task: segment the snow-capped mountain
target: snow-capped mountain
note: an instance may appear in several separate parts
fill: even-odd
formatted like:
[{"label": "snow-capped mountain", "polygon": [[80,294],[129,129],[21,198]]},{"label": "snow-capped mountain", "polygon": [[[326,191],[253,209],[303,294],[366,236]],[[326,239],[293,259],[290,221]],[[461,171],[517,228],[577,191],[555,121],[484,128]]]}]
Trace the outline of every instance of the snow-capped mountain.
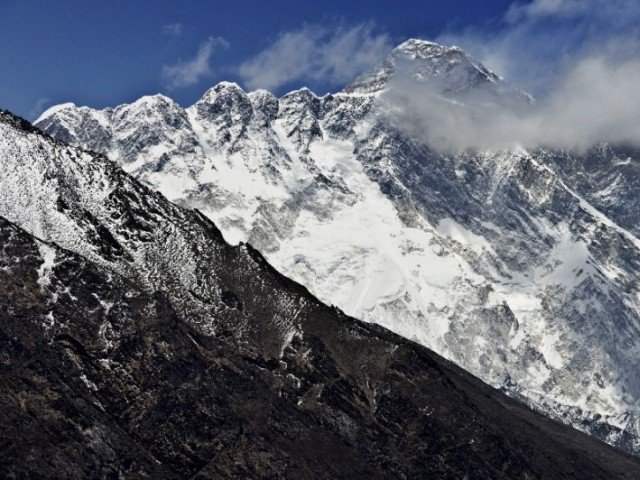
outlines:
[{"label": "snow-capped mountain", "polygon": [[385,61],[379,67],[355,80],[343,90],[348,93],[376,93],[384,91],[392,77],[399,68],[404,68],[418,79],[443,79],[446,93],[454,93],[472,89],[479,85],[500,85],[501,79],[458,47],[446,47],[433,42],[415,39],[410,39],[393,50]]},{"label": "snow-capped mountain", "polygon": [[386,87],[392,75],[404,75],[416,82],[437,80],[447,98],[479,85],[499,98],[525,102],[531,100],[460,50],[412,39],[396,48],[382,66],[336,94],[319,97],[305,88],[277,98],[265,91],[245,92],[236,84],[224,82],[213,87],[193,106],[183,109],[165,96],[145,97],[131,104],[101,111],[65,103],[44,113],[35,124],[56,138],[107,155],[142,182],[178,204],[198,209],[215,222],[230,243],[250,242],[283,274],[301,283],[322,300],[366,321],[377,323],[438,352],[489,383],[525,400],[540,410],[634,453],[640,452],[640,290],[640,243],[637,224],[638,201],[633,196],[639,166],[637,153],[606,146],[580,156],[546,149],[444,154],[391,126],[381,114]]},{"label": "snow-capped mountain", "polygon": [[278,273],[251,246],[229,246],[214,225],[199,213],[178,207],[133,179],[105,157],[60,143],[10,114],[0,111],[0,191],[0,380],[0,438],[7,440],[0,451],[0,474],[5,478],[105,478],[204,479],[231,478],[522,478],[634,479],[640,475],[639,461],[577,431],[534,412],[423,347],[372,324],[363,323],[319,302],[303,287]]}]

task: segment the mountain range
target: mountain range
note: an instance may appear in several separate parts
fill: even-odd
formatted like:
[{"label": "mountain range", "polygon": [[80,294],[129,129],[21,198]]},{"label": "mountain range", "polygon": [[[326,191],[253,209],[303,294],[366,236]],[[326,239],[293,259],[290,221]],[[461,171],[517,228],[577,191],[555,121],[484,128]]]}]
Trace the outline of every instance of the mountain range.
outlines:
[{"label": "mountain range", "polygon": [[5,478],[505,478],[636,478],[640,473],[640,463],[613,448],[531,410],[424,347],[370,323],[364,323],[318,301],[305,288],[280,274],[249,244],[229,245],[214,224],[198,211],[180,207],[133,179],[107,158],[57,141],[7,112],[0,112],[0,156],[4,174],[0,207],[0,359],[1,450],[0,470]]},{"label": "mountain range", "polygon": [[639,154],[630,146],[600,145],[582,153],[519,146],[495,151],[444,150],[433,145],[395,115],[421,100],[415,94],[426,85],[440,100],[464,111],[466,100],[481,91],[483,101],[526,108],[536,102],[458,48],[413,39],[396,47],[381,65],[336,93],[318,96],[306,88],[278,97],[261,90],[247,93],[235,83],[222,81],[186,110],[161,94],[102,111],[63,103],[44,112],[34,125],[0,110],[0,302],[1,472],[5,478],[632,478],[640,477],[640,379],[640,301]]},{"label": "mountain range", "polygon": [[536,413],[424,347],[370,323],[364,323],[318,301],[302,286],[280,274],[250,244],[229,245],[214,224],[198,211],[177,206],[131,177],[107,158],[57,141],[8,112],[0,112],[0,160],[3,171],[0,211],[0,382],[0,411],[0,471],[4,478],[281,478],[638,478],[639,461],[586,435]]},{"label": "mountain range", "polygon": [[134,103],[101,110],[65,104],[48,109],[34,124],[58,140],[109,156],[131,175],[176,204],[200,212],[215,223],[228,243],[252,245],[281,273],[305,286],[318,299],[366,322],[375,323],[436,352],[495,387],[551,416],[636,455],[640,450],[640,297],[639,156],[635,148],[602,144],[580,154],[548,148],[448,152],[436,149],[389,120],[390,83],[399,78],[407,82],[436,84],[443,99],[454,101],[479,88],[499,101],[518,102],[524,106],[533,101],[458,48],[415,39],[395,47],[383,64],[337,93],[318,96],[304,88],[278,98],[265,91],[246,92],[230,81],[217,84],[186,110],[163,95],[144,97]]}]

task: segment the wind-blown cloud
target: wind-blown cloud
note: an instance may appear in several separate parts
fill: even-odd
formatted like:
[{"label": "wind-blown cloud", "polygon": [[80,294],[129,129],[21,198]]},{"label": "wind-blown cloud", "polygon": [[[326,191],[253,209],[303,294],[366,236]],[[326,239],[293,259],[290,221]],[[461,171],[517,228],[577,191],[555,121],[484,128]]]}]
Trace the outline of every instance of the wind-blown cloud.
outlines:
[{"label": "wind-blown cloud", "polygon": [[596,18],[633,23],[633,17],[637,18],[637,2],[633,0],[611,0],[607,1],[597,0],[534,0],[530,2],[516,2],[509,7],[505,19],[511,23],[520,21],[524,19],[535,19],[556,17],[571,18]]},{"label": "wind-blown cloud", "polygon": [[398,127],[440,149],[448,150],[470,148],[485,149],[548,146],[582,151],[598,143],[609,142],[640,145],[640,8],[635,1],[619,0],[535,0],[531,2],[513,4],[499,24],[486,29],[449,32],[438,39],[440,43],[456,44],[475,55],[485,64],[515,84],[533,92],[536,99],[534,103],[501,102],[485,90],[477,89],[455,98],[445,98],[439,88],[431,82],[410,81],[407,75],[397,75],[383,100],[387,118]]},{"label": "wind-blown cloud", "polygon": [[367,23],[349,27],[343,26],[335,28],[317,25],[306,25],[297,30],[281,34],[269,47],[254,57],[240,65],[238,72],[249,89],[262,88],[273,91],[293,81],[322,81],[336,86],[349,81],[380,62],[392,47],[389,37],[383,33],[377,33],[373,24]]},{"label": "wind-blown cloud", "polygon": [[220,37],[210,37],[200,45],[195,57],[188,60],[181,61],[172,65],[164,65],[162,75],[169,89],[179,88],[195,84],[204,78],[211,76],[213,72],[210,62],[213,55],[216,50],[222,48],[228,48],[229,44],[226,40]]},{"label": "wind-blown cloud", "polygon": [[51,99],[46,97],[38,98],[34,105],[28,114],[30,120],[34,120],[38,118],[44,111],[46,106],[50,103]]},{"label": "wind-blown cloud", "polygon": [[588,57],[608,56],[620,63],[638,57],[640,50],[640,7],[637,0],[535,0],[528,2],[514,2],[500,21],[482,28],[468,28],[462,31],[446,32],[436,40],[441,43],[459,45],[479,59],[488,67],[537,95],[552,89],[560,77],[564,76],[578,63]]},{"label": "wind-blown cloud", "polygon": [[583,151],[596,144],[607,142],[640,145],[640,60],[617,64],[604,57],[583,59],[559,82],[547,96],[531,104],[526,102],[499,101],[492,92],[477,88],[451,99],[443,95],[438,85],[418,82],[405,75],[396,76],[380,100],[383,110],[383,116],[397,128],[439,150],[455,151],[469,148],[483,150],[507,149],[519,146],[528,147],[547,146],[556,148]]},{"label": "wind-blown cloud", "polygon": [[178,37],[182,35],[183,31],[183,25],[180,23],[169,23],[171,24],[166,24],[162,26],[162,33],[169,36]]}]

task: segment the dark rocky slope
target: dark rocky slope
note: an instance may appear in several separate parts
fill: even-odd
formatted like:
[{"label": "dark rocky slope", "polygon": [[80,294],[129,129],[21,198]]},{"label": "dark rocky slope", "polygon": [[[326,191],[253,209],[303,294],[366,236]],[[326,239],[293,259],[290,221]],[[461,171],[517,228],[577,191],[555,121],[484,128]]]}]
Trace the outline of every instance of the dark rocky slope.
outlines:
[{"label": "dark rocky slope", "polygon": [[[23,145],[34,143],[33,155],[21,164],[33,166],[47,161],[47,151],[59,156],[47,163],[49,179],[62,193],[60,197],[19,197],[17,190],[3,193],[37,202],[47,212],[45,200],[62,207],[57,211],[94,236],[64,237],[65,230],[39,219],[51,228],[39,231],[87,253],[83,256],[42,241],[3,218],[0,224],[0,473],[4,478],[377,478],[639,478],[640,466],[635,460],[583,434],[538,415],[426,349],[375,326],[359,322],[319,302],[302,287],[277,273],[251,247],[226,245],[217,229],[200,215],[178,209],[106,163],[81,164],[78,151],[55,142],[4,113],[19,148],[4,150],[0,155],[6,175],[22,167],[9,156],[32,151]],[[170,282],[159,260],[139,253],[162,239],[161,229],[191,243],[179,247],[167,242],[165,262],[176,252],[190,252],[174,260],[197,265],[191,298],[182,277]],[[111,191],[106,212],[89,203],[91,186],[80,174],[119,185]],[[108,222],[124,218],[126,227],[115,228]],[[25,228],[37,229],[41,223],[22,223]],[[96,248],[108,240],[108,249]]]}]

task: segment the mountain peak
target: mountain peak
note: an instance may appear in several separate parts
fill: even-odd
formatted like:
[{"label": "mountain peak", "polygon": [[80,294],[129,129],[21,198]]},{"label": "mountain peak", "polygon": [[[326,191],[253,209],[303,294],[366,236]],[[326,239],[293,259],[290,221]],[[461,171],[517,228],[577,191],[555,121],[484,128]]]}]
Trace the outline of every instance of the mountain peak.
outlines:
[{"label": "mountain peak", "polygon": [[201,98],[197,101],[195,105],[206,104],[214,104],[220,102],[221,100],[234,102],[240,101],[242,103],[247,103],[249,102],[247,93],[237,83],[228,81],[221,81],[206,91]]},{"label": "mountain peak", "polygon": [[392,50],[392,55],[394,51],[395,52],[431,52],[436,51],[447,50],[451,47],[447,47],[432,41],[421,39],[416,38],[412,38],[403,42],[397,46]]},{"label": "mountain peak", "polygon": [[301,88],[289,92],[282,96],[283,99],[292,98],[317,99],[318,98],[316,94],[311,90],[305,86]]},{"label": "mountain peak", "polygon": [[457,45],[448,46],[427,40],[412,38],[400,44],[390,52],[388,60],[392,60],[400,58],[415,60],[421,60],[442,58],[443,55],[450,60],[461,59],[465,59],[474,64],[480,64]]},{"label": "mountain peak", "polygon": [[444,79],[450,77],[456,84],[453,89],[458,92],[483,83],[496,83],[500,78],[457,46],[446,46],[427,40],[412,38],[405,41],[392,50],[383,63],[371,72],[360,77],[343,90],[347,93],[377,93],[385,89],[391,78],[398,70],[401,65],[406,64],[411,75],[418,80],[424,80],[437,78]]},{"label": "mountain peak", "polygon": [[166,104],[175,104],[174,100],[162,94],[159,93],[154,95],[146,95],[141,97],[130,105],[132,106],[135,105],[139,106],[144,105],[163,103]]},{"label": "mountain peak", "polygon": [[246,93],[238,83],[230,81],[221,81],[213,86],[204,93],[203,98],[211,94],[218,94],[222,92],[229,91],[234,91],[239,92]]},{"label": "mountain peak", "polygon": [[71,102],[55,105],[49,108],[42,113],[33,123],[36,124],[57,113],[63,110],[72,108],[76,108],[75,104]]},{"label": "mountain peak", "polygon": [[130,104],[124,104],[119,106],[114,109],[114,113],[119,116],[126,115],[136,115],[140,114],[145,115],[149,115],[155,112],[175,111],[180,110],[180,106],[172,99],[162,94],[157,94],[153,95],[147,95],[140,98]]}]

